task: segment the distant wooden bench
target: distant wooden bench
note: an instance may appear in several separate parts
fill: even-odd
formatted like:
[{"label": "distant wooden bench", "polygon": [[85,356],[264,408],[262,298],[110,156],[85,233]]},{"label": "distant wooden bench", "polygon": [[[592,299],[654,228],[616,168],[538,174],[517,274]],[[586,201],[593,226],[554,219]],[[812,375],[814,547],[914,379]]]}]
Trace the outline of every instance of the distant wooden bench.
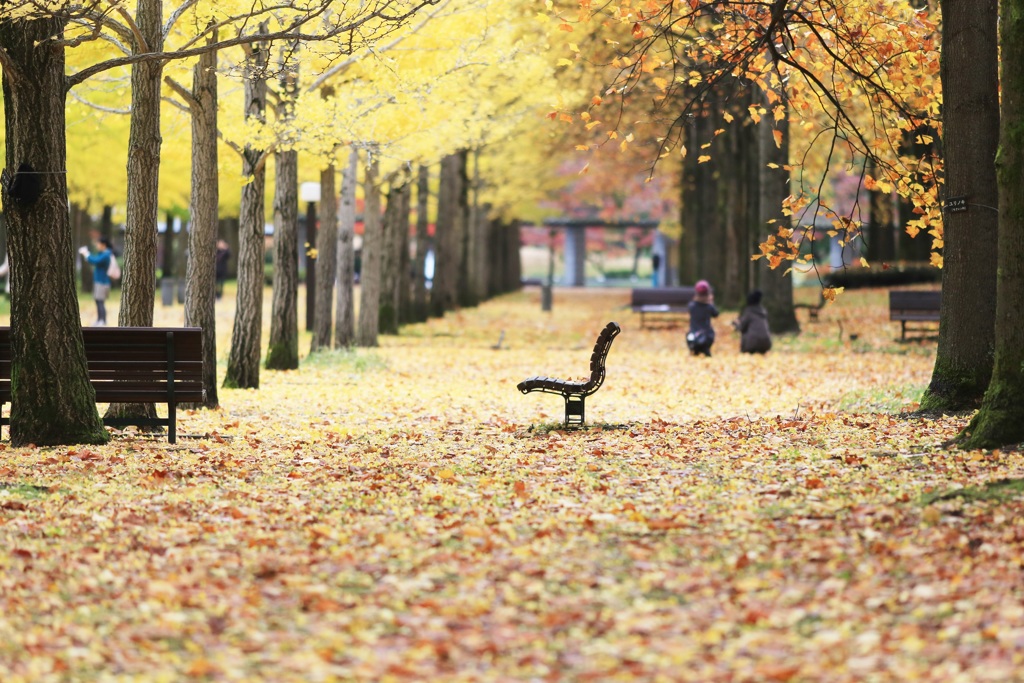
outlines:
[{"label": "distant wooden bench", "polygon": [[633,311],[641,315],[641,327],[645,326],[645,315],[675,315],[688,314],[688,305],[694,297],[695,292],[694,287],[683,286],[681,287],[651,288],[641,288],[633,289],[631,293],[631,307]]},{"label": "distant wooden bench", "polygon": [[585,422],[585,398],[598,390],[603,383],[606,375],[605,364],[613,340],[622,330],[616,322],[610,322],[601,332],[594,347],[590,362],[590,378],[585,381],[571,381],[539,376],[527,378],[518,384],[517,388],[525,394],[535,391],[561,395],[565,401],[565,426],[582,426]]},{"label": "distant wooden bench", "polygon": [[[899,321],[901,325],[901,340],[906,340],[907,322],[936,322],[940,321],[941,295],[941,290],[889,290],[889,312],[891,321]],[[912,331],[930,331],[930,328],[908,328]]]},{"label": "distant wooden bench", "polygon": [[[129,426],[167,426],[169,443],[176,443],[176,405],[182,402],[200,402],[206,399],[203,387],[202,334],[201,328],[157,328],[89,327],[82,330],[90,381],[95,391],[97,403],[162,403],[168,405],[168,416],[164,418],[128,417],[104,418],[104,425],[116,427]],[[3,405],[11,402],[11,336],[9,327],[0,327],[0,427],[11,424],[9,418],[1,416]]]}]

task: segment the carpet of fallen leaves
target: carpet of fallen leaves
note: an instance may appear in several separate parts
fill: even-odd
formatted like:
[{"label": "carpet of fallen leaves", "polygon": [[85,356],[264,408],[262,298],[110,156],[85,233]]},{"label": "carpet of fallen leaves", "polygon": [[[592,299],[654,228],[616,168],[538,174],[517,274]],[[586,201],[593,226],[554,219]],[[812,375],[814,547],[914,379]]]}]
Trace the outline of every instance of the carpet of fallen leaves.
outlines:
[{"label": "carpet of fallen leaves", "polygon": [[[373,350],[324,353],[293,372],[265,373],[260,391],[221,391],[223,409],[182,414],[177,446],[146,435],[120,434],[105,447],[0,448],[0,680],[6,681],[680,681],[1017,681],[1024,656],[1024,505],[1012,483],[985,489],[985,483],[1023,476],[1020,452],[952,452],[941,445],[962,427],[964,416],[930,420],[904,417],[930,376],[935,341],[896,342],[882,292],[846,293],[798,338],[780,339],[767,357],[743,357],[724,313],[712,359],[684,354],[683,327],[640,328],[624,291],[556,291],[554,314],[541,314],[536,291],[523,292],[405,330]],[[589,429],[560,430],[562,403],[558,396],[518,394],[514,384],[529,375],[582,376],[597,332],[611,319],[624,327],[609,353],[607,384],[587,401]],[[231,302],[223,302],[220,349],[226,353]],[[158,323],[180,324],[180,308],[158,310]]]}]

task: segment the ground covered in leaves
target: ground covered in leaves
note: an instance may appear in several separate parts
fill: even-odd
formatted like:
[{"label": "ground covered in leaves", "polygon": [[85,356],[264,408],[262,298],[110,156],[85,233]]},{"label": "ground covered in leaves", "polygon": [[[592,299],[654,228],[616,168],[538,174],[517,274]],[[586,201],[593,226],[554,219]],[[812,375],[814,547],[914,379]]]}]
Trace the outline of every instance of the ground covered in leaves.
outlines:
[{"label": "ground covered in leaves", "polygon": [[[554,314],[541,314],[535,290],[407,329],[375,350],[323,354],[292,373],[266,373],[260,391],[222,391],[223,410],[182,415],[177,446],[142,435],[118,435],[108,446],[0,450],[0,678],[4,681],[333,681],[609,681],[1004,681],[1019,676],[1024,645],[1022,458],[1019,452],[959,452],[942,448],[966,418],[907,418],[930,374],[934,341],[897,343],[898,327],[887,321],[884,292],[848,293],[766,357],[742,357],[724,314],[712,359],[686,356],[679,326],[642,331],[622,292],[556,292]],[[560,398],[516,393],[515,383],[530,375],[583,376],[596,333],[611,319],[624,327],[609,353],[607,384],[587,402],[590,429],[562,431]],[[231,310],[224,308],[220,347],[225,350]]]}]

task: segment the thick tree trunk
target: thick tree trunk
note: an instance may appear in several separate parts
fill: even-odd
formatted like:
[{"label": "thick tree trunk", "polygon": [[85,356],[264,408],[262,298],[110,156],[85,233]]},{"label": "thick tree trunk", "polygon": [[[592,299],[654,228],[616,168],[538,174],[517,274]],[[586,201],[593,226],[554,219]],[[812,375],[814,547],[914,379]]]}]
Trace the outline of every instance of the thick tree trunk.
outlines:
[{"label": "thick tree trunk", "polygon": [[339,217],[337,254],[338,262],[336,314],[335,329],[335,348],[348,348],[355,344],[354,306],[354,230],[356,214],[356,197],[358,164],[359,156],[356,147],[350,149],[349,159],[342,175],[342,180]]},{"label": "thick tree trunk", "polygon": [[377,172],[377,161],[371,158],[366,167],[364,183],[364,231],[362,252],[361,297],[356,342],[359,347],[374,347],[378,345],[378,337],[382,266],[383,230]]},{"label": "thick tree trunk", "polygon": [[999,98],[997,0],[980,0],[970,4],[948,0],[943,3],[942,69],[943,89],[943,147],[945,158],[945,196],[967,196],[969,211],[943,214],[944,241],[942,279],[943,290],[939,339],[932,378],[921,404],[922,410],[947,412],[977,408],[990,381],[994,359],[999,215],[990,209],[999,203],[995,161],[999,145]]},{"label": "thick tree trunk", "polygon": [[427,253],[430,247],[428,212],[429,190],[429,168],[424,165],[419,165],[416,188],[417,193],[415,256],[413,260],[412,307],[411,322],[424,322],[428,316],[428,291],[426,285],[425,265]]},{"label": "thick tree trunk", "polygon": [[[118,325],[152,327],[155,291],[160,154],[161,148],[160,113],[163,63],[158,60],[134,63],[131,73],[131,116],[127,170],[127,204],[126,227],[123,261],[122,292]],[[140,0],[137,5],[136,24],[146,45],[134,45],[135,53],[163,51],[163,5],[161,0]]]},{"label": "thick tree trunk", "polygon": [[[759,223],[766,237],[776,233],[779,227],[789,227],[790,217],[783,214],[782,203],[790,194],[790,171],[786,169],[789,163],[789,135],[787,95],[783,86],[776,91],[780,100],[773,105],[766,97],[763,103],[768,112],[761,120],[759,127],[760,196],[758,201],[760,216]],[[787,267],[781,266],[770,268],[768,259],[761,259],[760,285],[764,295],[763,304],[768,313],[769,327],[773,333],[796,333],[800,331],[793,304],[793,279],[785,273]],[[786,115],[779,121],[774,120],[772,109],[780,104],[787,107]],[[775,131],[781,132],[781,144],[776,143]],[[778,168],[770,168],[768,164],[775,164]]]},{"label": "thick tree trunk", "polygon": [[1000,149],[997,164],[999,204],[997,299],[995,326],[995,357],[991,380],[979,411],[964,431],[962,445],[966,448],[996,447],[1024,442],[1024,326],[1020,322],[1020,312],[1024,306],[1024,0],[1000,0],[1001,94]]},{"label": "thick tree trunk", "polygon": [[332,338],[332,318],[334,306],[334,288],[337,272],[337,211],[336,168],[333,162],[329,166],[321,171],[321,180],[320,227],[316,236],[317,266],[316,295],[313,336],[311,346],[311,353],[321,349],[330,349]]},{"label": "thick tree trunk", "polygon": [[[274,222],[272,303],[270,336],[265,367],[272,370],[289,370],[298,368],[298,312],[297,307],[298,271],[298,151],[286,148],[275,152]],[[280,47],[279,64],[281,68],[280,88],[276,113],[278,119],[286,124],[294,118],[294,108],[298,90],[299,64],[296,54],[299,45],[287,42]]]},{"label": "thick tree trunk", "polygon": [[298,152],[294,150],[278,151],[275,156],[274,239],[273,245],[274,255],[271,326],[268,351],[265,366],[272,370],[291,370],[299,367],[297,294],[298,286]]},{"label": "thick tree trunk", "polygon": [[187,262],[185,309],[185,325],[203,328],[203,378],[206,395],[202,407],[216,408],[218,403],[215,298],[215,259],[219,201],[218,182],[217,119],[218,100],[216,67],[217,57],[216,51],[202,54],[193,70],[193,101],[191,105],[192,151],[191,223],[188,236],[189,254]]},{"label": "thick tree trunk", "polygon": [[401,267],[401,258],[402,232],[408,233],[408,213],[403,214],[403,191],[405,182],[404,178],[394,178],[391,183],[387,195],[387,203],[384,215],[381,290],[380,296],[379,333],[393,335],[398,333],[399,329]]},{"label": "thick tree trunk", "polygon": [[[159,175],[161,146],[160,115],[163,62],[155,60],[133,64],[131,72],[131,116],[127,170],[127,204],[122,283],[118,325],[124,327],[151,327],[153,323],[154,302],[156,287],[157,226],[159,207]],[[161,0],[140,0],[137,5],[136,24],[146,45],[134,45],[135,53],[163,51],[163,5]],[[106,416],[156,416],[155,406],[151,404],[110,404]]]},{"label": "thick tree trunk", "polygon": [[0,21],[0,49],[4,50],[11,68],[4,68],[2,82],[5,124],[6,168],[9,173],[21,170],[29,173],[16,175],[16,184],[2,192],[3,208],[7,226],[12,299],[11,304],[12,354],[11,381],[13,394],[10,423],[10,438],[14,446],[102,443],[108,439],[96,409],[95,394],[89,381],[81,330],[68,209],[66,169],[64,51],[43,42],[62,32],[63,24],[57,19],[30,21]]},{"label": "thick tree trunk", "polygon": [[443,316],[446,311],[455,309],[457,301],[460,275],[463,271],[463,241],[464,225],[463,214],[465,190],[465,154],[457,153],[445,157],[441,162],[440,183],[435,241],[435,268],[430,300],[430,314],[436,316]]},{"label": "thick tree trunk", "polygon": [[[243,153],[243,177],[252,179],[243,187],[240,208],[238,275],[235,319],[224,386],[235,388],[259,388],[264,277],[265,235],[265,165],[262,161],[262,151],[247,146]],[[264,121],[267,90],[266,77],[267,51],[264,46],[255,45],[249,63],[250,73],[245,82],[245,119]]]}]

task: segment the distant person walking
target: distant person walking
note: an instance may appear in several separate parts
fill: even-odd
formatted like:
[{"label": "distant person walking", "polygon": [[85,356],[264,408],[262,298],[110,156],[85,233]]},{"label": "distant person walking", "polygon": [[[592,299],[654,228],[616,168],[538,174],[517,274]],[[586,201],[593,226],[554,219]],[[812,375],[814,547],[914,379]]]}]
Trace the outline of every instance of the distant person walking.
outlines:
[{"label": "distant person walking", "polygon": [[690,330],[686,337],[688,347],[693,355],[700,355],[711,356],[711,349],[715,340],[715,333],[711,321],[719,315],[719,310],[715,307],[713,293],[708,282],[700,279],[695,286],[695,294],[693,299],[688,305],[690,324]]},{"label": "distant person walking", "polygon": [[228,272],[228,261],[231,254],[228,243],[222,239],[218,239],[216,244],[215,263],[215,284],[216,298],[220,299],[223,294],[224,284],[227,278]]},{"label": "distant person walking", "polygon": [[661,256],[658,252],[654,252],[651,257],[652,263],[652,287],[659,287],[660,276]]},{"label": "distant person walking", "polygon": [[108,274],[113,257],[112,245],[110,239],[104,236],[98,236],[93,244],[97,253],[91,254],[86,246],[80,248],[79,252],[93,267],[93,294],[97,309],[97,319],[93,326],[106,326],[107,322],[105,302],[110,293],[111,285],[111,280]]},{"label": "distant person walking", "polygon": [[762,304],[762,291],[754,290],[747,295],[747,302],[741,313],[740,318],[733,323],[734,327],[741,333],[741,353],[752,353],[765,354],[771,349],[772,343],[766,310]]}]

